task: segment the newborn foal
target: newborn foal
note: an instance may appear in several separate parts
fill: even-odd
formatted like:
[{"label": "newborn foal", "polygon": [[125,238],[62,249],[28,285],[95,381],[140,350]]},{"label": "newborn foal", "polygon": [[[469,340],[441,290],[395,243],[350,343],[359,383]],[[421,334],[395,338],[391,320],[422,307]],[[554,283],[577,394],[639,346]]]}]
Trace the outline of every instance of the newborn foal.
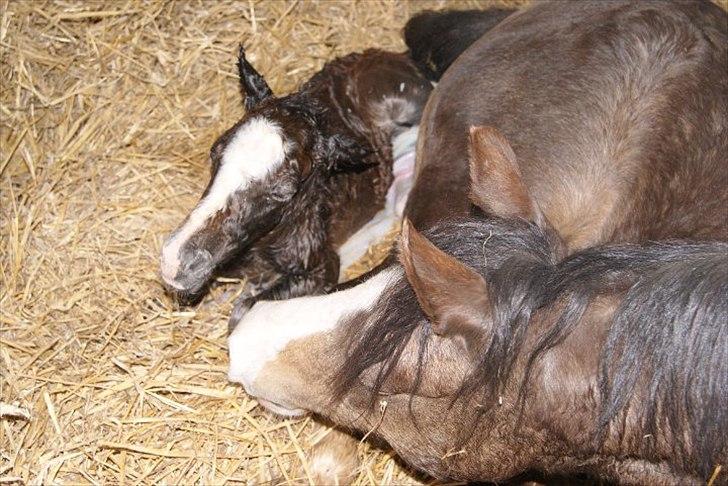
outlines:
[{"label": "newborn foal", "polygon": [[[161,272],[165,285],[183,302],[198,300],[213,277],[222,274],[245,278],[244,288],[231,323],[257,299],[274,299],[322,292],[337,283],[341,266],[350,265],[371,240],[387,230],[400,214],[410,186],[405,182],[392,180],[411,176],[414,159],[406,154],[413,152],[420,115],[432,87],[405,55],[373,50],[332,60],[295,93],[276,98],[261,75],[249,64],[241,48],[238,61],[241,89],[245,97],[246,115],[215,142],[211,150],[211,178],[199,203],[166,241],[162,251]],[[364,226],[363,232],[353,244],[349,240]],[[396,158],[398,174],[392,174]]]}]

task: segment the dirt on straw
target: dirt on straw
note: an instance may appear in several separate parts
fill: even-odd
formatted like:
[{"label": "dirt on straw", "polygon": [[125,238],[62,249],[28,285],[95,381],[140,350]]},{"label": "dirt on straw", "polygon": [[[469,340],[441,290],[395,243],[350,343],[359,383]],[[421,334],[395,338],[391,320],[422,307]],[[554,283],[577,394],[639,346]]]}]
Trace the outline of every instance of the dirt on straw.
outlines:
[{"label": "dirt on straw", "polygon": [[[235,282],[222,283],[196,308],[178,308],[163,291],[158,279],[158,257],[163,237],[178,224],[198,198],[208,177],[207,154],[213,139],[243,114],[233,62],[237,44],[244,40],[251,60],[279,94],[293,89],[333,57],[375,46],[403,51],[399,31],[410,14],[424,8],[442,8],[446,2],[282,2],[162,1],[134,2],[4,1],[0,17],[0,226],[0,483],[51,484],[144,484],[307,483],[300,466],[306,451],[328,431],[311,419],[281,420],[262,410],[242,389],[227,382],[226,319],[235,295]],[[402,484],[422,481],[397,465],[391,453],[360,445],[361,466],[354,484]],[[352,269],[352,275],[364,271],[387,251],[385,242]],[[482,7],[492,2],[447,3],[454,7]]]}]

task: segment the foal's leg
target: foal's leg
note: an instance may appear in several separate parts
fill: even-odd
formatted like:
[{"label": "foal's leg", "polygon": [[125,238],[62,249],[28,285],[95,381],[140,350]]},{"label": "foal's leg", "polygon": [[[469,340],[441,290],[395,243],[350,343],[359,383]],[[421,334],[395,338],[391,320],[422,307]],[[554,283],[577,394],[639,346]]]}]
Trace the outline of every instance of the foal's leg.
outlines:
[{"label": "foal's leg", "polygon": [[236,301],[228,323],[228,331],[231,332],[249,309],[259,300],[282,300],[307,295],[312,295],[324,293],[333,287],[336,283],[338,278],[339,264],[338,255],[330,248],[319,253],[315,259],[319,262],[311,269],[292,269],[285,273],[277,271],[274,278],[266,278],[261,285],[254,282],[246,289]]}]

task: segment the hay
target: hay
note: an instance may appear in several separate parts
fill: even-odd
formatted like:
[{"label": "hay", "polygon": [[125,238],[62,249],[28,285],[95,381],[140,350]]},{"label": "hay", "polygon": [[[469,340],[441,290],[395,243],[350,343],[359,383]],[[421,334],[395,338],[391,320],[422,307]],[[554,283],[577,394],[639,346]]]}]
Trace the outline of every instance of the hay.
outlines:
[{"label": "hay", "polygon": [[[226,319],[235,296],[235,284],[221,285],[196,308],[178,308],[162,291],[157,272],[160,243],[197,200],[207,178],[206,155],[214,138],[242,114],[233,62],[237,44],[244,39],[251,59],[279,94],[292,89],[333,57],[372,46],[402,50],[399,29],[413,11],[445,3],[337,2],[259,2],[165,1],[53,2],[4,0],[0,17],[1,96],[0,102],[0,198],[1,213],[0,288],[0,483],[200,484],[305,482],[304,453],[327,432],[311,420],[280,420],[264,411],[238,387],[227,383]],[[418,483],[386,453],[362,445],[356,484]],[[386,244],[353,270],[360,273],[386,250]],[[476,1],[452,5],[476,7]]]},{"label": "hay", "polygon": [[[221,285],[196,308],[179,308],[163,293],[156,270],[161,241],[196,201],[207,178],[206,155],[214,138],[242,114],[233,62],[237,43],[245,39],[251,61],[263,72],[277,93],[289,91],[335,56],[373,46],[402,50],[399,30],[408,16],[418,9],[445,6],[445,2],[261,2],[165,1],[53,2],[0,0],[0,484],[158,484],[306,483],[305,453],[328,432],[310,419],[282,421],[264,411],[238,387],[227,383],[226,319],[235,296],[235,284]],[[362,445],[355,485],[419,483],[421,479],[402,469],[390,454]],[[378,261],[389,247],[385,241],[348,271],[354,277]],[[447,3],[454,7],[483,6],[491,2]]]}]

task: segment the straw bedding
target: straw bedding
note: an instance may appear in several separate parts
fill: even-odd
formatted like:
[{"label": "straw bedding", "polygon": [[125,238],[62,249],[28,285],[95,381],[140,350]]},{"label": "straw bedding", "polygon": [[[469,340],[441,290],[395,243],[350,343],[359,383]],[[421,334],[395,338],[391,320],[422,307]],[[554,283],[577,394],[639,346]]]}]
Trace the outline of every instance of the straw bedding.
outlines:
[{"label": "straw bedding", "polygon": [[[214,138],[242,114],[234,65],[235,46],[244,39],[251,59],[277,93],[288,92],[335,56],[373,46],[402,50],[399,32],[406,19],[418,9],[444,7],[446,2],[328,2],[116,1],[100,2],[0,0],[0,484],[168,484],[309,483],[307,453],[329,430],[311,419],[281,420],[264,411],[238,387],[227,383],[226,319],[235,296],[235,282],[221,282],[199,306],[179,309],[162,290],[157,273],[159,248],[165,234],[174,228],[197,200],[207,179],[206,155]],[[404,470],[389,453],[361,444],[354,484],[416,484],[429,481]],[[361,273],[381,258],[390,244],[383,242],[350,270],[351,276]],[[494,2],[447,2],[457,8],[485,6]],[[521,0],[503,0],[497,3],[518,4]]]},{"label": "straw bedding", "polygon": [[[0,17],[0,238],[0,484],[154,484],[293,483],[308,482],[304,453],[328,431],[310,419],[284,421],[265,412],[239,388],[227,383],[226,319],[235,296],[235,282],[222,282],[198,307],[180,309],[163,291],[158,279],[158,255],[163,237],[178,224],[198,198],[208,177],[206,156],[213,139],[242,115],[234,64],[235,47],[244,39],[250,58],[278,94],[291,90],[333,57],[373,46],[403,50],[399,32],[407,17],[420,8],[444,7],[444,2],[232,2],[204,1],[94,2],[2,1]],[[423,480],[402,469],[388,452],[361,445],[355,484],[418,483]],[[386,243],[373,250],[351,273],[362,272],[386,252]],[[483,2],[449,4],[456,7],[484,6]]]}]

